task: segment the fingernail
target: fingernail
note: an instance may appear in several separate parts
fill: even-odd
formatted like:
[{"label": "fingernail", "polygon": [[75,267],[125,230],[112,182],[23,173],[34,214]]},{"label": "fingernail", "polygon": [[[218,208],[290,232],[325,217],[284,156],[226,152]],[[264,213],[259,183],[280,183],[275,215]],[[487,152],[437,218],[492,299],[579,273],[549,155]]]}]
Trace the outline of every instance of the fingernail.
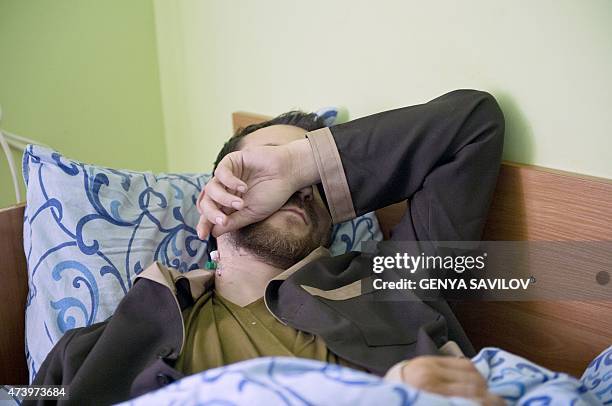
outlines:
[{"label": "fingernail", "polygon": [[223,218],[219,216],[215,220],[215,224],[219,225],[223,225]]},{"label": "fingernail", "polygon": [[241,185],[242,186],[238,186],[237,190],[242,193],[244,193],[246,191],[246,187]]},{"label": "fingernail", "polygon": [[232,207],[237,210],[241,208],[242,204],[240,201],[233,201],[231,204]]}]

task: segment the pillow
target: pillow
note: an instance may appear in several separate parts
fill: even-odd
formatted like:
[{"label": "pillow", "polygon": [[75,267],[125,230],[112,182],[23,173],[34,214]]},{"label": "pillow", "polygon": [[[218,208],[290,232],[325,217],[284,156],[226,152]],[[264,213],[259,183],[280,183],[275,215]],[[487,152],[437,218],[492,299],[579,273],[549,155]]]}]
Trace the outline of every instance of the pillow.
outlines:
[{"label": "pillow", "polygon": [[[91,165],[68,159],[44,146],[28,145],[23,156],[23,172],[27,190],[27,203],[24,219],[24,248],[27,261],[29,290],[26,306],[26,353],[31,382],[50,349],[68,329],[90,325],[107,319],[130,288],[136,275],[156,260],[184,272],[203,267],[207,259],[207,242],[198,239],[195,228],[199,218],[195,203],[200,190],[210,178],[211,174],[181,174],[141,172],[114,169]],[[331,252],[336,255],[352,250],[358,250],[361,240],[382,239],[376,216],[372,213],[334,227]]]},{"label": "pillow", "polygon": [[29,290],[26,303],[26,354],[31,380],[48,352],[66,330],[102,321],[109,317],[131,286],[135,276],[156,259],[183,272],[200,267],[206,256],[206,243],[197,238],[193,220],[200,216],[194,204],[201,188],[210,176],[205,174],[157,174],[113,169],[89,165],[66,159],[53,150],[30,144],[25,151],[23,159],[23,171],[27,192],[27,203],[24,216],[24,248],[27,261]]}]

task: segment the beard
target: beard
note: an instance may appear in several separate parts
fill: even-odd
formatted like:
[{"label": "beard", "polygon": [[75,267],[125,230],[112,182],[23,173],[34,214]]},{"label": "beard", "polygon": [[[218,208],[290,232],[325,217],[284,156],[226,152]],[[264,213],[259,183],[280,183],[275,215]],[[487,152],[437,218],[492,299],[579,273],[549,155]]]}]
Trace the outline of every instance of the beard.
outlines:
[{"label": "beard", "polygon": [[294,265],[320,246],[329,246],[331,238],[331,224],[326,226],[324,221],[318,217],[312,200],[304,202],[296,192],[285,205],[298,207],[303,210],[310,225],[310,230],[302,236],[278,228],[266,222],[267,219],[251,224],[229,233],[231,239],[237,248],[242,248],[266,264],[282,269],[286,269]]}]

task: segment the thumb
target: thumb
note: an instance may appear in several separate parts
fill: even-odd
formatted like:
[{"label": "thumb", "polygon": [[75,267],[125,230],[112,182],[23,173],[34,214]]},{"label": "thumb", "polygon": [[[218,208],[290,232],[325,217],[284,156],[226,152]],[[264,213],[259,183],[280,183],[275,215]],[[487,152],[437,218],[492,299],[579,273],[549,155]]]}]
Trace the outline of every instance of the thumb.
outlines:
[{"label": "thumb", "polygon": [[234,231],[257,221],[253,216],[249,214],[243,209],[232,212],[226,218],[223,224],[219,224],[213,226],[212,232],[213,237],[217,237],[228,232]]}]

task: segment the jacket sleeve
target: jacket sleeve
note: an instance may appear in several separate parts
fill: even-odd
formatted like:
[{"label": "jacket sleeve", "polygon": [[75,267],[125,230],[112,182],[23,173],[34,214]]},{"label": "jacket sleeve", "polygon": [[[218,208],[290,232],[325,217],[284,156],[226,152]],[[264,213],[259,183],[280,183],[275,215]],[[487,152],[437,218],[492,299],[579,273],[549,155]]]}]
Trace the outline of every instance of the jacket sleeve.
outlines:
[{"label": "jacket sleeve", "polygon": [[314,131],[307,134],[321,178],[321,183],[333,222],[338,223],[403,200],[410,199],[409,210],[393,232],[393,239],[429,241],[452,241],[480,239],[499,169],[503,144],[504,124],[503,114],[494,98],[489,93],[473,90],[456,90],[423,104],[387,111],[331,127]]},{"label": "jacket sleeve", "polygon": [[[64,367],[64,357],[66,348],[79,329],[73,329],[64,334],[51,350],[37,372],[34,380],[31,384],[36,385],[64,385],[66,384],[63,371]],[[22,403],[23,406],[34,405],[46,405],[56,403],[49,400],[24,400]]]}]

